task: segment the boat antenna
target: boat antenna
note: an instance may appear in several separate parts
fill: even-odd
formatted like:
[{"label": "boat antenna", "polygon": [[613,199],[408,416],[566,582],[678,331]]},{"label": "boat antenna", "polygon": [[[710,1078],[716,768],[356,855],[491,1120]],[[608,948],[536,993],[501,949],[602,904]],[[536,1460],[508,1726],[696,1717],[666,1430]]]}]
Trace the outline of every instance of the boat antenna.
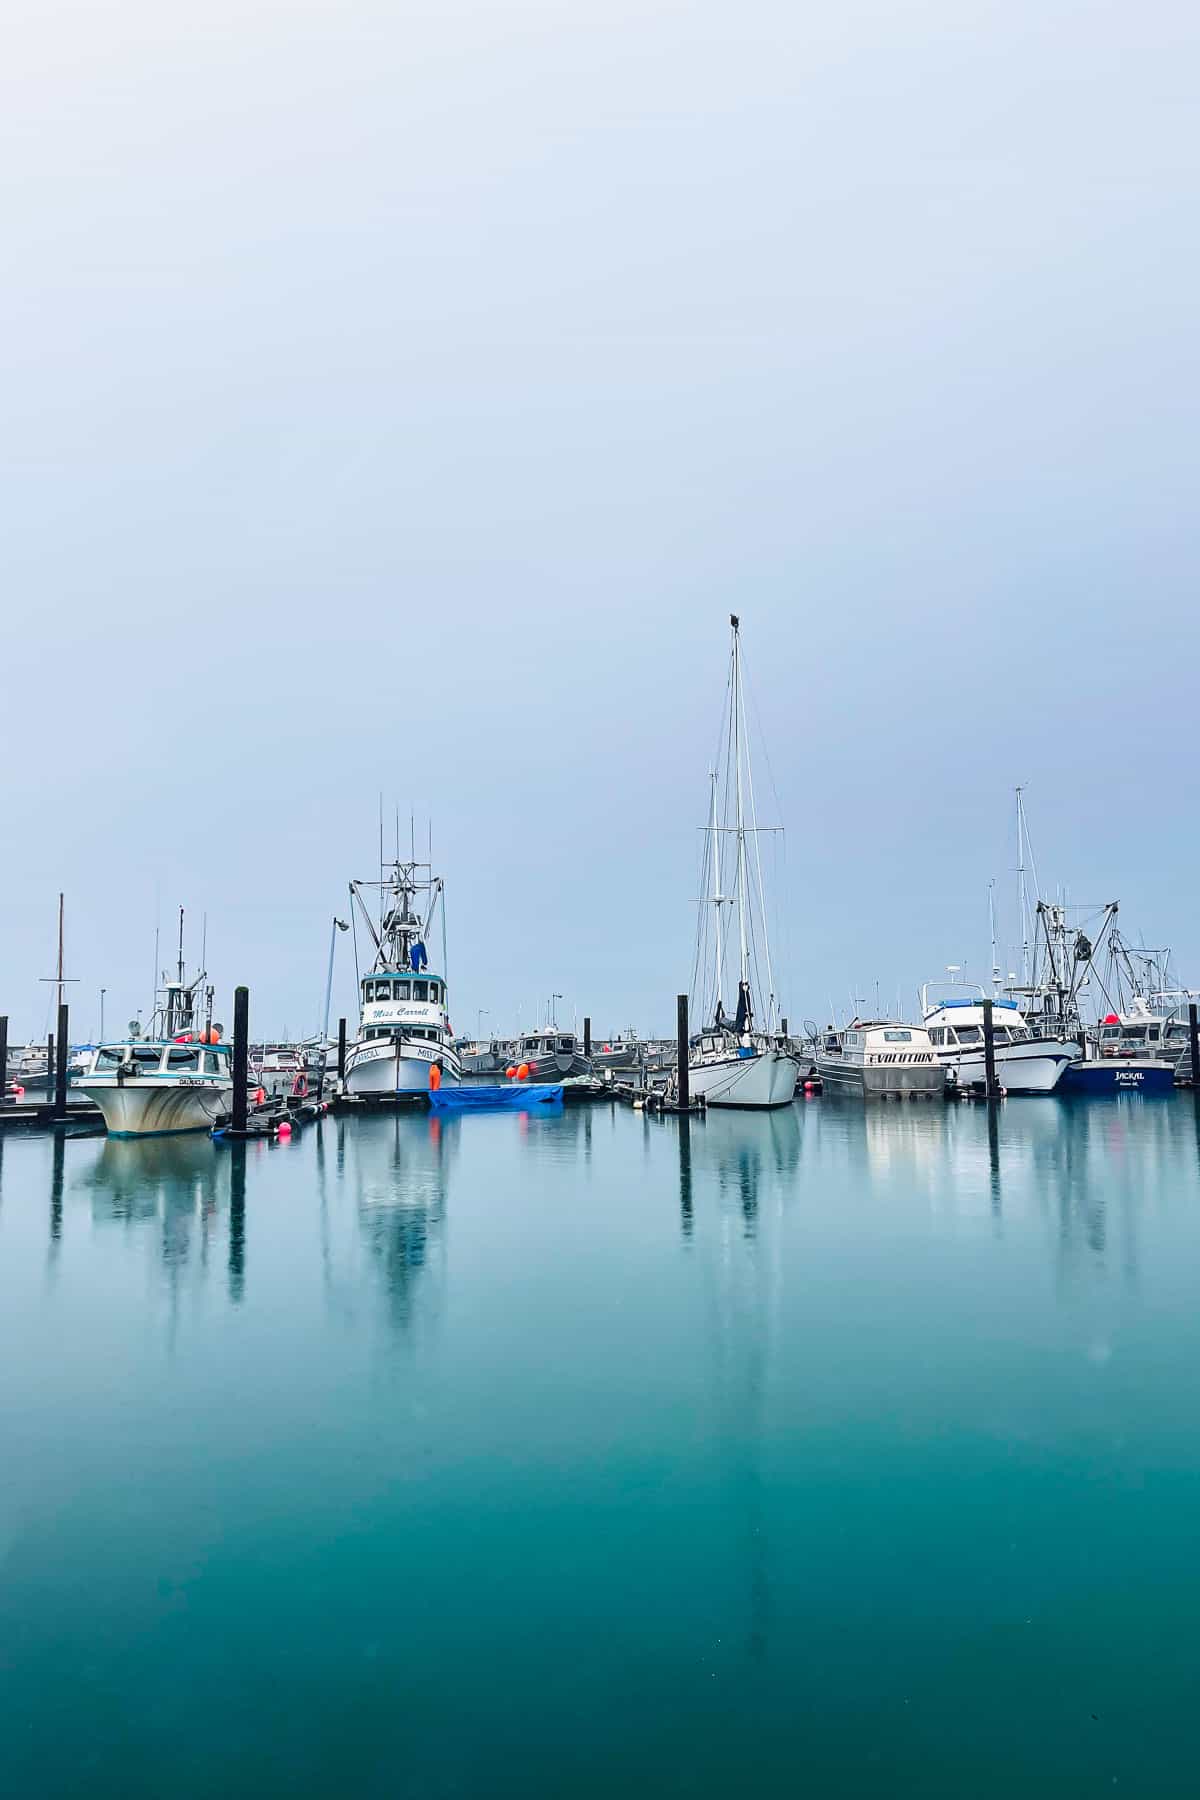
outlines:
[{"label": "boat antenna", "polygon": [[989,881],[988,891],[991,955],[992,979],[993,993],[999,992],[1000,974],[996,956],[996,933],[994,900],[995,884],[995,877]]}]

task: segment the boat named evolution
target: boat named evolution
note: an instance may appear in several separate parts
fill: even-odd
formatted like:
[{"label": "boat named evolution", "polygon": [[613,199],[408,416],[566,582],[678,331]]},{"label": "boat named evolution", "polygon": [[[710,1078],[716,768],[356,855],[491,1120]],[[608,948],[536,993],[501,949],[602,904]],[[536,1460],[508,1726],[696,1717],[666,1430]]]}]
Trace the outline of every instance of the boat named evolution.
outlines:
[{"label": "boat named evolution", "polygon": [[[375,951],[371,969],[360,982],[361,1004],[359,1035],[346,1051],[345,1092],[360,1097],[427,1095],[433,1085],[457,1086],[463,1073],[447,1014],[443,880],[433,875],[429,864],[396,860],[378,883],[351,882],[351,895]],[[440,914],[442,930],[442,970],[431,969],[426,948],[436,916]],[[365,889],[379,889],[379,915],[375,919],[363,896]]]},{"label": "boat named evolution", "polygon": [[926,1029],[888,1021],[855,1021],[844,1030],[823,1032],[817,1057],[817,1070],[825,1091],[850,1093],[867,1098],[918,1097],[941,1097],[946,1091],[947,1073],[935,1052]]},{"label": "boat named evolution", "polygon": [[[691,1040],[688,1064],[689,1091],[712,1107],[772,1108],[789,1104],[795,1095],[799,1069],[779,1017],[768,939],[752,772],[746,735],[739,620],[731,614],[732,639],[727,704],[723,731],[724,769],[710,774],[710,820],[706,831],[697,935],[693,1000],[698,1016],[711,1020]],[[736,1005],[731,1018],[724,1009],[726,965],[732,960],[734,919],[736,923]],[[731,892],[723,892],[721,837],[732,838]],[[756,993],[765,995],[765,1007],[757,1004]]]}]

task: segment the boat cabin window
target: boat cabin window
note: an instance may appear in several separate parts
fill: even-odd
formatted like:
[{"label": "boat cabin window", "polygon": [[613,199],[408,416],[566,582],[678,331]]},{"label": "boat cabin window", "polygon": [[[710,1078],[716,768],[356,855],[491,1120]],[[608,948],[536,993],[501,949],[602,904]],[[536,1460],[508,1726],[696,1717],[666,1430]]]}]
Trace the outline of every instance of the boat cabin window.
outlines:
[{"label": "boat cabin window", "polygon": [[957,1043],[962,1044],[975,1044],[981,1041],[981,1027],[969,1025],[965,1026],[960,1025],[957,1029]]},{"label": "boat cabin window", "polygon": [[410,997],[410,982],[406,979],[400,979],[393,982],[393,997],[399,1001],[408,1001]]},{"label": "boat cabin window", "polygon": [[439,984],[435,981],[430,981],[429,986],[429,997],[431,1002],[437,1003],[439,999]]},{"label": "boat cabin window", "polygon": [[936,1046],[940,1046],[944,1045],[946,1036],[945,1028],[935,1027],[929,1030],[929,1035],[931,1043]]},{"label": "boat cabin window", "polygon": [[557,1040],[556,1048],[559,1053],[568,1054],[572,1052],[573,1046],[573,1040],[569,1037],[562,1037]]},{"label": "boat cabin window", "polygon": [[1160,1038],[1160,1026],[1155,1024],[1148,1027],[1148,1039],[1152,1042],[1157,1042]]},{"label": "boat cabin window", "polygon": [[161,1049],[157,1047],[146,1046],[140,1047],[134,1046],[130,1053],[131,1058],[137,1066],[139,1073],[157,1071],[161,1060]]},{"label": "boat cabin window", "polygon": [[171,1046],[167,1056],[167,1069],[174,1073],[195,1073],[199,1071],[200,1053],[195,1047]]},{"label": "boat cabin window", "polygon": [[203,1060],[203,1072],[210,1075],[219,1074],[221,1070],[220,1057],[213,1051],[204,1051]]},{"label": "boat cabin window", "polygon": [[856,1031],[847,1031],[844,1035],[844,1044],[848,1047],[856,1047],[860,1045],[862,1041],[862,1034]]},{"label": "boat cabin window", "polygon": [[1121,1028],[1120,1035],[1123,1041],[1135,1041],[1144,1040],[1146,1033],[1146,1027],[1139,1025],[1126,1025]]},{"label": "boat cabin window", "polygon": [[412,997],[415,1002],[425,1002],[428,997],[428,989],[429,985],[426,981],[420,980],[414,980],[412,984]]},{"label": "boat cabin window", "polygon": [[887,1029],[883,1034],[885,1042],[892,1043],[912,1043],[912,1031],[905,1029]]},{"label": "boat cabin window", "polygon": [[94,1065],[94,1072],[113,1072],[124,1059],[126,1053],[124,1049],[112,1048],[103,1048],[97,1054]]}]

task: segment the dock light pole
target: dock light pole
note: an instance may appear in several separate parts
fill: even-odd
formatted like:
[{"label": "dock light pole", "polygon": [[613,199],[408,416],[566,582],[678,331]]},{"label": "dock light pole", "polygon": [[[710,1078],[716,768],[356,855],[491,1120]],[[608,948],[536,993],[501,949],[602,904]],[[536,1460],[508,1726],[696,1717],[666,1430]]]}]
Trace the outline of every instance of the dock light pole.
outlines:
[{"label": "dock light pole", "polygon": [[477,1021],[476,1040],[479,1041],[480,1037],[481,1021],[484,1016],[490,1016],[489,1009],[480,1009],[477,1009]]},{"label": "dock light pole", "polygon": [[557,1019],[555,1002],[559,999],[565,997],[560,993],[552,993],[550,1000],[550,1022],[552,1026],[557,1027]]},{"label": "dock light pole", "polygon": [[322,1038],[323,1044],[328,1039],[335,943],[338,929],[344,932],[349,929],[349,924],[333,915],[331,926],[330,943],[323,1015]]}]

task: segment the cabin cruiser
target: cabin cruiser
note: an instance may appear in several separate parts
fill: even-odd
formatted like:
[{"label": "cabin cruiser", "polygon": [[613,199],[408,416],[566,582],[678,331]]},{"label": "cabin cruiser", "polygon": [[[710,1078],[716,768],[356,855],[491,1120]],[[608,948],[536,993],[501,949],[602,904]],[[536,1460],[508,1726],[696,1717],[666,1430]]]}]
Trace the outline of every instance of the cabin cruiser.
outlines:
[{"label": "cabin cruiser", "polygon": [[[430,968],[426,944],[443,896],[444,882],[425,864],[396,860],[380,883],[351,882],[351,893],[376,951],[371,969],[362,980],[359,1037],[346,1051],[345,1092],[360,1097],[424,1096],[439,1082],[457,1086],[463,1071],[448,1019],[445,975]],[[362,893],[365,888],[379,888],[379,919],[373,919]],[[418,907],[418,896],[425,898],[424,917]]]},{"label": "cabin cruiser", "polygon": [[189,1042],[131,1037],[123,1043],[103,1045],[93,1053],[90,1067],[78,1081],[78,1089],[100,1107],[108,1133],[116,1138],[211,1129],[231,1108],[234,1087],[230,1046],[218,1041]]},{"label": "cabin cruiser", "polygon": [[[1014,999],[998,997],[992,1000],[995,1065],[998,1083],[1010,1094],[1046,1094],[1057,1089],[1069,1064],[1083,1055],[1080,1039],[1057,1034],[1035,1035],[1029,1028]],[[930,997],[930,988],[939,984],[926,983],[921,990],[922,1016],[933,1050],[953,1081],[963,1088],[986,1081],[983,1035],[983,991],[981,987],[968,995],[955,995],[939,1001]]]},{"label": "cabin cruiser", "polygon": [[851,1093],[863,1097],[937,1097],[945,1094],[947,1074],[924,1028],[890,1021],[855,1021],[843,1030],[823,1033],[816,1068],[826,1091]]},{"label": "cabin cruiser", "polygon": [[593,1072],[592,1065],[584,1056],[573,1033],[562,1031],[552,1024],[543,1029],[525,1034],[519,1040],[513,1057],[517,1066],[528,1065],[528,1081],[540,1083],[557,1083],[569,1078],[589,1077]]}]

